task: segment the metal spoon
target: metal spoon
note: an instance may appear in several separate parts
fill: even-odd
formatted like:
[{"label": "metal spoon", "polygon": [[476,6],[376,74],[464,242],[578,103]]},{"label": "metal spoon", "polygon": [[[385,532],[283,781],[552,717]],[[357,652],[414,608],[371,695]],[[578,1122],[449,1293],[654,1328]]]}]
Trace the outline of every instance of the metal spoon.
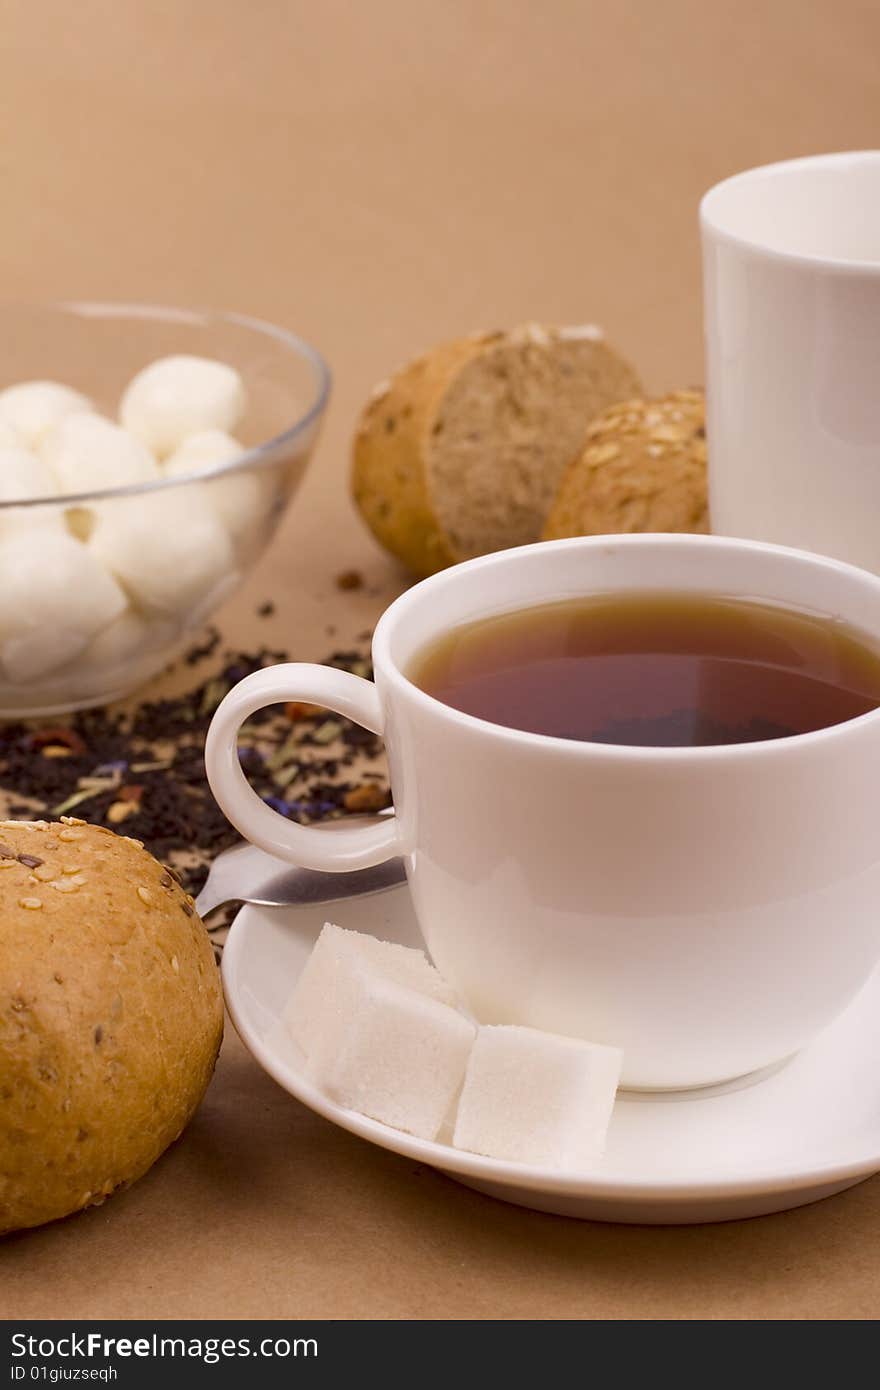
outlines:
[{"label": "metal spoon", "polygon": [[[195,903],[197,912],[203,917],[223,903],[234,900],[265,906],[311,905],[331,902],[393,888],[406,880],[402,858],[394,858],[367,869],[335,873],[295,867],[247,842],[243,841],[223,852],[213,861],[206,881]],[[374,821],[376,816],[350,817],[341,822],[347,825],[354,819]],[[321,828],[331,833],[335,822]]]}]

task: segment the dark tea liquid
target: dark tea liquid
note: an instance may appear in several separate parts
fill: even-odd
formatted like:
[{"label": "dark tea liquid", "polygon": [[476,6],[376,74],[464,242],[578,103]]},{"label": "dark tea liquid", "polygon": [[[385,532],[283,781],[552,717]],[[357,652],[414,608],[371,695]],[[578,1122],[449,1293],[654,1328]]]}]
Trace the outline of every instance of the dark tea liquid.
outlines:
[{"label": "dark tea liquid", "polygon": [[880,706],[880,654],[841,622],[780,607],[724,598],[654,591],[589,597],[532,607],[456,628],[420,652],[408,672],[414,683],[443,703],[493,723],[540,734],[605,744],[676,747],[734,744],[786,737],[840,723]]}]

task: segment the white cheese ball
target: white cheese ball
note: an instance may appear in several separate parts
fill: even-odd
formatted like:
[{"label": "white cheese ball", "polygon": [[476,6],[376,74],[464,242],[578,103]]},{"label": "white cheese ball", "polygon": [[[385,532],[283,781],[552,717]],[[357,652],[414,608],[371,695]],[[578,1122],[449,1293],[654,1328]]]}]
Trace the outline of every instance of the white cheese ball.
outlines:
[{"label": "white cheese ball", "polygon": [[0,538],[0,593],[4,596],[0,611],[0,664],[7,679],[17,684],[37,680],[75,658],[99,630],[109,624],[126,609],[126,599],[119,585],[88,549],[65,533],[35,535],[24,532]]},{"label": "white cheese ball", "polygon": [[[56,491],[52,475],[38,456],[19,446],[0,446],[0,504],[54,496]],[[24,530],[65,530],[65,523],[62,508],[40,505],[33,507],[20,507],[0,506],[0,535],[7,535]]]},{"label": "white cheese ball", "polygon": [[243,446],[229,433],[220,429],[206,429],[187,436],[183,441],[165,461],[164,471],[167,476],[182,476],[207,470],[230,462],[245,452]]},{"label": "white cheese ball", "polygon": [[92,404],[86,397],[65,385],[50,381],[29,381],[12,386],[0,391],[0,417],[15,431],[21,443],[30,448],[36,448],[48,432],[65,416],[72,413],[92,410]]},{"label": "white cheese ball", "polygon": [[90,550],[117,578],[139,607],[155,615],[187,615],[234,567],[234,553],[228,535],[204,502],[204,489],[197,485],[104,504],[89,542]]},{"label": "white cheese ball", "polygon": [[64,495],[121,487],[156,480],[161,476],[156,461],[144,445],[121,427],[95,413],[76,413],[67,416],[48,433],[41,448],[41,457],[54,478],[58,491]]},{"label": "white cheese ball", "polygon": [[0,415],[0,448],[6,448],[12,446],[21,446],[21,438],[14,426],[4,417]]},{"label": "white cheese ball", "polygon": [[[227,477],[206,481],[204,489],[208,504],[229,533],[239,551],[248,553],[257,539],[271,509],[273,493],[271,476],[264,470],[244,469]],[[165,462],[164,471],[168,477],[184,476],[208,470],[233,461],[246,451],[233,437],[221,430],[204,430],[188,437]]]},{"label": "white cheese ball", "polygon": [[36,538],[44,534],[60,534],[66,536],[70,534],[64,509],[60,506],[43,504],[35,507],[16,507],[0,508],[0,536],[29,535],[34,544],[38,543]]},{"label": "white cheese ball", "polygon": [[120,418],[122,425],[140,439],[153,453],[162,458],[173,452],[189,435],[206,430],[232,431],[243,416],[246,402],[243,382],[237,370],[221,362],[192,356],[174,356],[157,360],[138,373],[127,386],[120,403]]},{"label": "white cheese ball", "polygon": [[178,635],[179,630],[176,624],[166,619],[148,620],[128,608],[124,613],[105,628],[92,640],[83,655],[83,664],[101,668],[125,667],[142,654],[170,645]]},{"label": "white cheese ball", "polygon": [[242,577],[238,570],[230,570],[209,590],[204,594],[196,605],[188,614],[186,620],[187,627],[194,628],[203,626],[215,611],[220,608],[238,587]]},{"label": "white cheese ball", "polygon": [[49,497],[57,493],[51,472],[39,456],[20,446],[0,446],[0,501],[7,502]]}]

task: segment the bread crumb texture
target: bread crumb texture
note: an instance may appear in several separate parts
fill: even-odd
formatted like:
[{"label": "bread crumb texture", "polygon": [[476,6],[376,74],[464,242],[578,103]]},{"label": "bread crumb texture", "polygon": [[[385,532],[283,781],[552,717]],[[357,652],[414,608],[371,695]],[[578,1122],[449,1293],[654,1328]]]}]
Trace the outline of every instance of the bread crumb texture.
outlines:
[{"label": "bread crumb texture", "polygon": [[178,880],[136,841],[67,817],[64,822],[0,822],[0,1046],[0,1232],[37,1225],[99,1202],[141,1176],[180,1134],[199,1103],[211,1078],[223,1032],[222,989],[208,936]]},{"label": "bread crumb texture", "polygon": [[582,448],[589,422],[609,403],[631,396],[641,388],[634,370],[604,340],[601,331],[590,325],[575,330],[528,324],[511,331],[483,333],[440,346],[397,372],[386,386],[368,401],[355,436],[352,479],[355,501],[378,540],[420,576],[473,556],[537,540],[565,467]]},{"label": "bread crumb texture", "polygon": [[543,539],[588,535],[657,532],[705,533],[709,530],[708,517],[704,396],[700,390],[679,390],[655,399],[634,399],[608,407],[590,425],[584,449],[566,470],[543,531]]}]

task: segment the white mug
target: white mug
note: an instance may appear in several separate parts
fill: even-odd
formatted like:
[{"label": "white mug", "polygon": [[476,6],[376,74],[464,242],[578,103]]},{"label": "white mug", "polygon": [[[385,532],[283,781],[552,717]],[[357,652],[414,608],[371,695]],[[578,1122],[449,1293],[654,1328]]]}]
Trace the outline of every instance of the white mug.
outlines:
[{"label": "white mug", "polygon": [[[512,1022],[616,1045],[624,1050],[623,1084],[638,1088],[676,1088],[710,1084],[764,1067],[794,1053],[841,1011],[869,976],[880,950],[880,709],[815,732],[760,743],[678,748],[618,746],[573,741],[500,727],[449,707],[419,689],[408,677],[414,658],[433,638],[481,617],[581,595],[660,589],[743,597],[841,618],[880,648],[880,578],[834,560],[745,540],[669,534],[563,540],[504,551],[458,565],[415,585],[384,612],[373,638],[375,684],[323,665],[279,665],[247,677],[229,693],[217,711],[205,746],[208,776],[219,805],[247,838],[286,861],[324,870],[355,869],[403,854],[418,918],[432,958],[483,1022]],[[238,726],[261,706],[285,700],[316,701],[385,736],[396,815],[382,824],[327,831],[290,822],[264,804],[246,782],[235,751]]]},{"label": "white mug", "polygon": [[710,514],[713,532],[804,547],[880,572],[880,150],[804,158],[747,171],[718,184],[703,197],[700,213],[703,244]]}]

